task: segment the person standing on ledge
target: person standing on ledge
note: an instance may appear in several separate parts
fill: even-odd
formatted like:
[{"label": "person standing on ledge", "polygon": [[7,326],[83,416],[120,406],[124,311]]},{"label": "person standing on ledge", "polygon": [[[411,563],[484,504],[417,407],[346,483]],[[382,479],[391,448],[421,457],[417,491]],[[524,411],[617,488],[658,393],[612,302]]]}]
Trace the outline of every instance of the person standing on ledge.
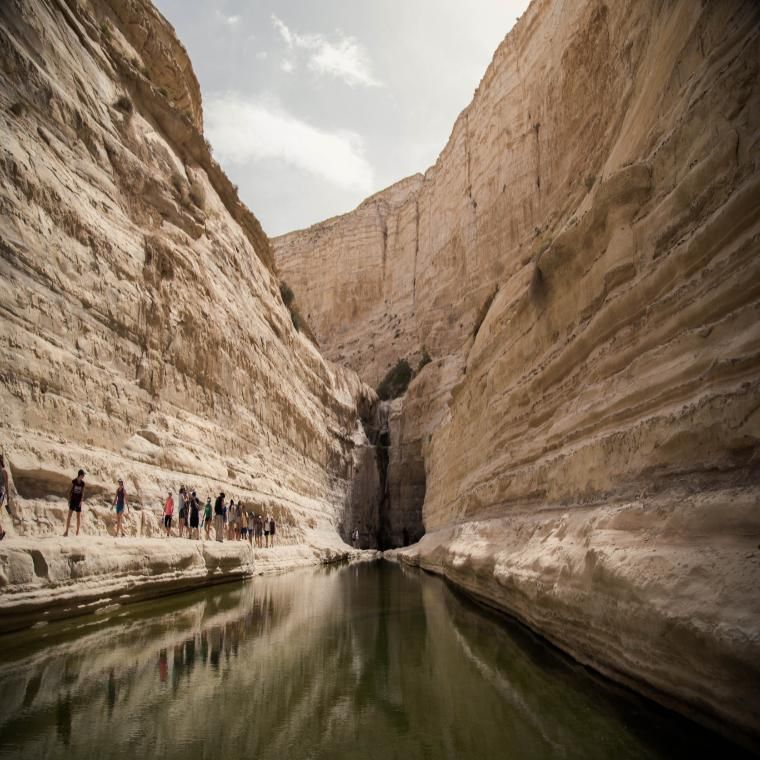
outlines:
[{"label": "person standing on ledge", "polygon": [[179,530],[180,539],[184,535],[184,531],[187,521],[186,495],[185,487],[181,486],[179,491],[178,500],[179,511],[178,512],[179,524],[178,522]]},{"label": "person standing on ledge", "polygon": [[[12,516],[10,502],[10,493],[8,475],[4,461],[4,456],[0,453],[0,507],[1,509],[4,501],[8,514]],[[6,534],[0,523],[0,541],[4,538]]]},{"label": "person standing on ledge", "polygon": [[275,522],[274,518],[270,513],[269,520],[270,546],[274,546],[275,540]]},{"label": "person standing on ledge", "polygon": [[81,522],[81,507],[83,499],[85,485],[84,480],[85,473],[83,469],[79,469],[77,476],[72,482],[69,497],[69,510],[64,537],[68,536],[72,513],[76,512],[77,518],[76,535],[79,535]]},{"label": "person standing on ledge", "polygon": [[359,534],[358,527],[355,527],[355,529],[352,534],[352,539],[353,547],[356,548],[358,547],[359,539]]},{"label": "person standing on ledge", "polygon": [[123,514],[125,509],[128,505],[127,500],[127,494],[124,487],[122,478],[118,480],[118,485],[112,506],[115,508],[117,516],[116,537],[119,537],[120,533],[122,537],[126,537],[123,528]]},{"label": "person standing on ledge", "polygon": [[224,532],[224,500],[225,494],[221,491],[215,502],[214,511],[215,515],[214,519],[215,527],[215,537],[218,542],[223,542],[224,538],[223,534]]},{"label": "person standing on ledge", "polygon": [[199,522],[199,514],[200,504],[195,492],[192,492],[189,513],[189,524],[188,537],[196,540],[200,539]]},{"label": "person standing on ledge", "polygon": [[209,541],[210,535],[210,531],[212,519],[212,507],[210,497],[207,497],[207,501],[204,507],[204,513],[203,522],[205,529],[205,539]]},{"label": "person standing on ledge", "polygon": [[253,510],[249,511],[247,516],[248,528],[248,536],[250,545],[253,546],[255,526],[255,516]]},{"label": "person standing on ledge", "polygon": [[173,513],[174,505],[173,497],[171,491],[169,491],[167,499],[165,501],[163,513],[164,526],[166,530],[166,538],[170,537],[170,533]]}]

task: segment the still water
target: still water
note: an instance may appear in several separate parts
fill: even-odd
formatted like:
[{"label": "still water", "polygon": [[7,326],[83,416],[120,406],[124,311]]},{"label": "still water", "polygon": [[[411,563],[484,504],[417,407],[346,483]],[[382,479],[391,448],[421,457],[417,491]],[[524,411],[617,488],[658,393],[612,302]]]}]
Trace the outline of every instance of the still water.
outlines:
[{"label": "still water", "polygon": [[595,677],[512,622],[471,603],[438,579],[382,561],[313,569],[221,587],[69,621],[0,638],[0,758],[183,758],[265,759],[426,758],[591,758],[730,757],[739,752],[705,731]]}]

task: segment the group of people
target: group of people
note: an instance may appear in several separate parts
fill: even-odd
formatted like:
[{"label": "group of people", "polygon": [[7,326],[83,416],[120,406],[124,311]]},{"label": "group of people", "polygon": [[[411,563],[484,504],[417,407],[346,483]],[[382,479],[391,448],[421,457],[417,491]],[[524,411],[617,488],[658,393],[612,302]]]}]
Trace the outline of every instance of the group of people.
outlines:
[{"label": "group of people", "polygon": [[[205,539],[210,541],[210,533],[213,527],[215,539],[220,542],[227,540],[248,541],[252,545],[262,548],[275,546],[276,524],[271,513],[261,515],[245,509],[240,499],[236,504],[232,498],[227,501],[223,492],[218,495],[212,508],[210,496],[203,505],[196,492],[181,486],[176,505],[173,494],[170,490],[162,508],[163,526],[166,532],[166,538],[170,537],[176,506],[177,510],[179,536],[199,540],[201,536],[201,530],[205,530]],[[68,536],[71,525],[72,516],[76,514],[76,536],[80,533],[82,505],[85,489],[85,471],[80,469],[71,483],[68,498],[69,508],[64,536]],[[112,502],[117,518],[115,534],[125,538],[123,516],[129,505],[128,496],[123,480],[119,479]],[[0,458],[0,505],[7,496],[8,480],[1,455]],[[6,535],[0,525],[0,540]]]},{"label": "group of people", "polygon": [[[240,500],[236,504],[231,497],[227,502],[224,491],[218,495],[213,506],[209,496],[203,506],[195,491],[190,492],[182,485],[177,498],[179,536],[199,540],[201,528],[205,530],[205,539],[209,540],[212,527],[217,541],[232,540],[248,540],[250,544],[262,548],[275,546],[276,524],[271,512],[263,516],[245,509]],[[163,507],[163,522],[167,537],[171,536],[171,530],[175,508],[173,493],[169,491]]]}]

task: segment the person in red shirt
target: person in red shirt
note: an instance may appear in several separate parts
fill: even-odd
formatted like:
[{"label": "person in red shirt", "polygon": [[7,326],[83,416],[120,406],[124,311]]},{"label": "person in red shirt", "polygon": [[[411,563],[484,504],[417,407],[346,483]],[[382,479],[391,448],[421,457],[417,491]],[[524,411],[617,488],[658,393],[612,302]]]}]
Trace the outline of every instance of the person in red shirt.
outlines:
[{"label": "person in red shirt", "polygon": [[163,511],[164,525],[166,529],[166,538],[170,536],[171,525],[174,507],[174,503],[171,490],[169,491],[168,496],[165,502]]}]

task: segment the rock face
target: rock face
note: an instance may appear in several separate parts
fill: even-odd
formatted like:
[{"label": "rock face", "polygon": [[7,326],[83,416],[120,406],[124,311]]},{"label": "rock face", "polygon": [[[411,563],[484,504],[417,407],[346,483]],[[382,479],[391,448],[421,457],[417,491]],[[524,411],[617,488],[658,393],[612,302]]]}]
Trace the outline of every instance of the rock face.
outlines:
[{"label": "rock face", "polygon": [[[369,199],[354,212],[273,241],[278,265],[297,295],[327,356],[342,361],[373,385],[398,358],[432,355],[400,403],[397,458],[424,459],[424,540],[401,556],[444,574],[486,601],[511,612],[586,663],[689,713],[758,731],[760,680],[760,480],[760,169],[760,9],[755,2],[581,2],[565,4],[536,0],[502,44],[434,167]],[[411,511],[420,492],[390,508]],[[405,485],[403,467],[390,489],[402,492]]]},{"label": "rock face", "polygon": [[[294,326],[282,301],[268,240],[212,157],[203,136],[199,88],[186,53],[169,25],[146,0],[76,1],[10,0],[0,5],[0,290],[2,301],[0,340],[0,433],[11,479],[14,521],[3,515],[2,523],[10,535],[42,536],[62,531],[69,485],[80,465],[87,471],[84,534],[105,533],[113,519],[106,509],[120,476],[137,511],[127,522],[132,535],[152,535],[165,491],[187,484],[204,499],[221,491],[260,511],[272,511],[285,542],[332,547],[349,503],[356,457],[367,442],[356,408],[376,398],[353,372],[330,365]],[[0,586],[12,586],[5,541]]]}]

